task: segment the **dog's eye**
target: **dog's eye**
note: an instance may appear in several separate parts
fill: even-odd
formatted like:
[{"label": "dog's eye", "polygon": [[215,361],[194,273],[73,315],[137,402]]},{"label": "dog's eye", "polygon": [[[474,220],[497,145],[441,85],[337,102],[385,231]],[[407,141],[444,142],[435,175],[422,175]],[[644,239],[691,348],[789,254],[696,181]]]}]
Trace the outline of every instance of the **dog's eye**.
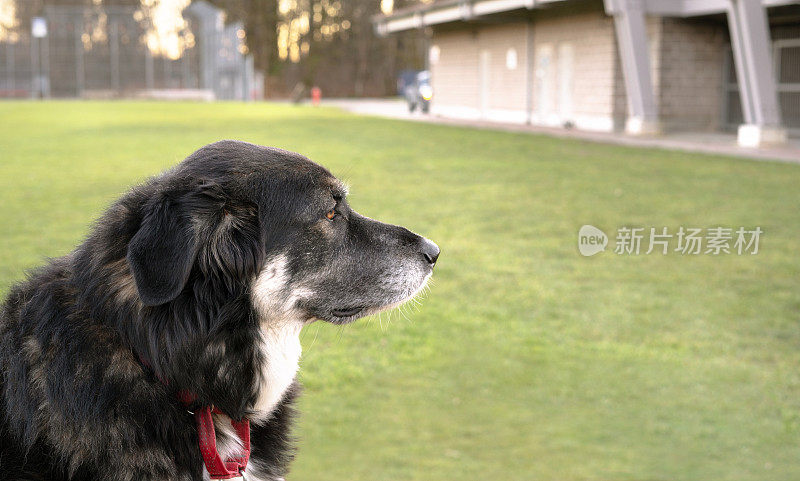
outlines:
[{"label": "dog's eye", "polygon": [[336,209],[332,209],[326,213],[326,217],[328,220],[332,220],[336,217],[337,213],[335,210]]}]

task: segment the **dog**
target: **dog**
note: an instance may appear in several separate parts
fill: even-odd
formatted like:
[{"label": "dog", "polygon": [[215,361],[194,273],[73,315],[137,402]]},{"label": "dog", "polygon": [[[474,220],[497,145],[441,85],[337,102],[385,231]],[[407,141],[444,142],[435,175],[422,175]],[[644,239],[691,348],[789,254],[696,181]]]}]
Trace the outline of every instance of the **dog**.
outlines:
[{"label": "dog", "polygon": [[294,454],[291,426],[299,387],[296,378],[301,350],[299,335],[302,327],[318,319],[340,325],[398,305],[416,296],[426,285],[441,250],[435,243],[402,227],[381,223],[358,214],[347,204],[347,187],[323,167],[296,153],[237,141],[222,141],[202,147],[176,166],[129,191],[109,207],[80,247],[31,273],[27,280],[11,288],[0,317],[0,480],[183,480],[220,479],[281,480]]}]

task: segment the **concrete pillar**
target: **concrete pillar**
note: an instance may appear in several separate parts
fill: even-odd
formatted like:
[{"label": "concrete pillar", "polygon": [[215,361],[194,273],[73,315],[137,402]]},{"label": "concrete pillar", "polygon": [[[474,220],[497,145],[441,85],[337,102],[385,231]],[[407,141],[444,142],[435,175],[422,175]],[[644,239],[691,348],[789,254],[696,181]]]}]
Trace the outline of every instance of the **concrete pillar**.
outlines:
[{"label": "concrete pillar", "polygon": [[660,126],[650,71],[649,46],[646,29],[643,0],[604,0],[606,13],[614,17],[615,28],[618,46],[622,64],[628,107],[628,117],[626,123],[626,132],[635,135],[656,134],[660,132]]},{"label": "concrete pillar", "polygon": [[767,144],[778,144],[786,142],[787,134],[781,123],[772,59],[771,42],[766,12],[759,0],[731,0],[727,12],[728,21],[745,124],[741,125],[738,130],[738,142],[741,146],[754,147]]}]

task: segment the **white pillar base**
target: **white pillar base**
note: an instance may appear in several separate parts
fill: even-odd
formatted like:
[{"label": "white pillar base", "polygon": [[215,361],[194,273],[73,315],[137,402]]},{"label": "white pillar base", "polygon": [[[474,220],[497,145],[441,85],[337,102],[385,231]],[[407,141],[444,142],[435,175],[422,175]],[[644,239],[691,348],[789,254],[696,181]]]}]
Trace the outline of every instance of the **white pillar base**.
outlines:
[{"label": "white pillar base", "polygon": [[626,134],[638,136],[645,136],[658,135],[662,133],[661,124],[658,120],[647,120],[637,117],[629,117],[626,121],[625,130]]},{"label": "white pillar base", "polygon": [[787,143],[787,130],[781,127],[767,126],[749,124],[743,124],[738,127],[738,132],[737,141],[739,146],[744,147],[749,147],[753,148],[770,145],[778,145]]}]

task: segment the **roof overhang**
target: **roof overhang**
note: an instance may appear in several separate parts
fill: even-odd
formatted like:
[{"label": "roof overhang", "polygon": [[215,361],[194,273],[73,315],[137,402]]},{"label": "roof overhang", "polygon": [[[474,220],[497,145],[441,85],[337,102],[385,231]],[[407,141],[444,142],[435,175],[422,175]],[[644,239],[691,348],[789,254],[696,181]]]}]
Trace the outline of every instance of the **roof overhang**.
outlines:
[{"label": "roof overhang", "polygon": [[427,5],[400,10],[389,15],[379,15],[372,20],[377,32],[381,35],[446,23],[471,20],[488,15],[522,9],[532,9],[548,4],[565,2],[570,0],[443,0]]},{"label": "roof overhang", "polygon": [[[572,0],[441,0],[430,4],[401,10],[388,15],[378,15],[372,20],[377,33],[382,35],[453,22],[476,20],[489,15],[523,9],[531,10],[559,3],[565,3]],[[688,17],[723,13],[728,10],[731,0],[641,0],[640,4],[648,14],[663,16]],[[621,10],[629,0],[604,0],[606,13],[614,14]],[[767,7],[796,4],[798,0],[761,0],[762,4]]]},{"label": "roof overhang", "polygon": [[[727,11],[731,4],[731,0],[644,0],[645,10],[649,14],[665,16],[683,17],[687,17],[707,15],[723,13]],[[765,7],[770,7],[797,4],[797,0],[761,0],[761,4]],[[607,0],[606,3],[608,12],[608,4],[617,2],[620,0]]]}]

